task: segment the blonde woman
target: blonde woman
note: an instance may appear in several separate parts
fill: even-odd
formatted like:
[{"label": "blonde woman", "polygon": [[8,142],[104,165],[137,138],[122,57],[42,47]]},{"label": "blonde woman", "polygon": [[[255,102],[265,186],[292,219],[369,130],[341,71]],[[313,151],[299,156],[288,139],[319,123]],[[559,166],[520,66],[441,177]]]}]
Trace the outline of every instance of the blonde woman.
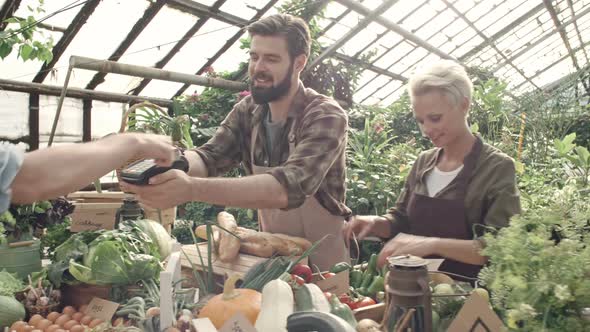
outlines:
[{"label": "blonde woman", "polygon": [[512,159],[497,149],[483,142],[481,138],[471,133],[467,120],[471,102],[473,86],[463,67],[453,61],[443,60],[415,74],[409,81],[408,89],[415,118],[424,136],[428,137],[435,147],[420,154],[406,180],[405,186],[394,207],[384,216],[356,216],[344,227],[345,238],[349,240],[353,232],[361,239],[369,235],[390,239],[379,254],[379,266],[383,265],[387,257],[408,254],[424,257],[436,257],[445,258],[439,270],[474,278],[487,260],[480,253],[482,243],[479,239],[482,227],[477,227],[478,233],[474,234],[474,225],[479,224],[499,228],[507,225],[510,217],[520,212],[520,202],[515,179],[515,167]]}]

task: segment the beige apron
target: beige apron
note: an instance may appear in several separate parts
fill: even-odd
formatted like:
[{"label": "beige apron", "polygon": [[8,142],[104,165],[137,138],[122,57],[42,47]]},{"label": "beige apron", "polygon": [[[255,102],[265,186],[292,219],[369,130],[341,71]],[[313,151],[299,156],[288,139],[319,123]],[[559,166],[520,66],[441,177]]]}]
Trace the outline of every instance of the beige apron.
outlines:
[{"label": "beige apron", "polygon": [[[309,264],[316,264],[322,271],[326,271],[334,264],[344,261],[349,262],[349,255],[345,245],[342,230],[344,223],[344,217],[333,215],[318,202],[314,195],[309,195],[300,207],[288,210],[274,209],[258,209],[258,216],[259,225],[262,231],[273,233],[280,233],[305,238],[313,243],[319,240],[325,235],[330,234],[319,246],[315,248],[314,252],[309,258]],[[259,123],[253,129],[252,133],[250,154],[253,174],[264,174],[274,168],[254,165],[254,148],[259,128],[263,124]],[[293,123],[289,133],[289,154],[293,152],[295,148],[294,129],[297,125]]]}]

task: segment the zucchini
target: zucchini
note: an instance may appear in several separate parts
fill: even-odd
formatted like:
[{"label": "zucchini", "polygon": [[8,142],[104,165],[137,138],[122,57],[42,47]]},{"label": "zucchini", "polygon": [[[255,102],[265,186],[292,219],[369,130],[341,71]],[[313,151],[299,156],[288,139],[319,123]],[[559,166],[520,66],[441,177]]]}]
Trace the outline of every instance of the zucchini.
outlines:
[{"label": "zucchini", "polygon": [[351,327],[348,323],[341,318],[330,313],[318,312],[297,312],[290,315],[287,320],[287,328],[289,332],[307,332],[311,331],[332,332],[355,332],[355,329]]}]

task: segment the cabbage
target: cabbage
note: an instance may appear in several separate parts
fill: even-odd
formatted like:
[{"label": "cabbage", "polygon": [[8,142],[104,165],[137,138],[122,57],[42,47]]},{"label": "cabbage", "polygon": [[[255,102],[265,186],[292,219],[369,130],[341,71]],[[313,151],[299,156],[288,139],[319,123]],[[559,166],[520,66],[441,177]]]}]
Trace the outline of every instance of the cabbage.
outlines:
[{"label": "cabbage", "polygon": [[141,220],[135,220],[131,222],[140,228],[143,232],[147,234],[158,247],[161,261],[165,260],[171,253],[171,237],[163,226],[159,223],[155,221],[147,219]]}]

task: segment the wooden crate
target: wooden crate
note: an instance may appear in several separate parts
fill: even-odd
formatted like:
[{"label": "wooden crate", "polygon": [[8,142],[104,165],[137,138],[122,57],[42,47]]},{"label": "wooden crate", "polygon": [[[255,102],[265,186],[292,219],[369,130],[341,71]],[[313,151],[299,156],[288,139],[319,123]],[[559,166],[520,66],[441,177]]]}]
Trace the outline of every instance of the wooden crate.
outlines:
[{"label": "wooden crate", "polygon": [[[215,253],[212,253],[212,257],[213,273],[221,276],[234,274],[237,273],[243,275],[253,266],[268,259],[261,257],[239,253],[235,260],[229,263],[221,262]],[[192,269],[190,261],[197,269],[204,270],[200,256],[201,256],[206,267],[208,258],[207,242],[204,242],[199,244],[200,257],[195,245],[183,245],[182,249],[186,255],[182,254],[181,259],[182,269]],[[191,261],[187,260],[186,256],[188,256]]]},{"label": "wooden crate", "polygon": [[[101,228],[112,229],[117,209],[121,206],[123,200],[127,194],[120,192],[85,192],[80,191],[68,194],[67,198],[72,201],[77,208],[71,216],[73,225],[77,225],[79,230],[95,230],[100,228],[97,224],[107,226]],[[161,210],[162,218],[162,225],[170,232],[176,217],[176,207],[168,209]],[[159,217],[158,210],[149,208],[141,205],[144,210],[146,219],[159,221]]]}]

